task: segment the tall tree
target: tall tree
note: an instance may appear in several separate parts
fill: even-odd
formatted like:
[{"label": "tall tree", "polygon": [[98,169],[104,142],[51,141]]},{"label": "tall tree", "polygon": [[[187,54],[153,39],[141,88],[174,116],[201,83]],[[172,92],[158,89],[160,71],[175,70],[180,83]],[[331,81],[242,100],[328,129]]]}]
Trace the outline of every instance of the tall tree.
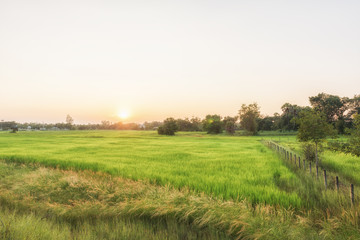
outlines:
[{"label": "tall tree", "polygon": [[354,128],[351,134],[349,141],[351,153],[352,153],[355,155],[360,156],[360,113],[359,115],[358,113],[354,115]]},{"label": "tall tree", "polygon": [[317,111],[323,112],[325,115],[329,123],[332,123],[342,118],[344,113],[347,109],[347,104],[346,104],[349,99],[345,97],[346,98],[340,98],[339,96],[327,94],[325,93],[319,93],[317,96],[309,97],[310,103],[313,108]]},{"label": "tall tree", "polygon": [[257,103],[252,103],[254,104],[245,105],[247,104],[242,104],[240,111],[239,109],[240,123],[241,127],[243,128],[254,135],[257,131],[257,120],[260,116],[259,105],[258,107]]},{"label": "tall tree", "polygon": [[294,131],[298,129],[298,124],[296,123],[296,119],[297,119],[301,111],[305,109],[304,107],[299,106],[295,104],[286,103],[281,106],[282,113],[280,117],[280,128],[283,130],[294,130]]},{"label": "tall tree", "polygon": [[308,110],[301,112],[300,117],[298,120],[299,126],[297,137],[299,141],[306,142],[314,142],[315,146],[316,165],[318,165],[318,144],[325,140],[326,137],[334,133],[333,128],[331,124],[327,123],[326,117],[323,113],[312,110]]},{"label": "tall tree", "polygon": [[72,117],[68,114],[66,117],[66,123],[70,125],[72,125],[74,121]]},{"label": "tall tree", "polygon": [[73,123],[74,121],[72,117],[68,114],[67,113],[66,120],[66,128],[71,129],[73,129]]}]

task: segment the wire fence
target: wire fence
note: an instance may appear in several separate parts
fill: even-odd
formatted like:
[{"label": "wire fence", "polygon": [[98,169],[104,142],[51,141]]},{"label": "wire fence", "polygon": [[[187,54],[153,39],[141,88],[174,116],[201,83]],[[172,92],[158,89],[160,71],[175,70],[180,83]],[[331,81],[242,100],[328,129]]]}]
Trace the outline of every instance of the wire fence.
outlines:
[{"label": "wire fence", "polygon": [[272,141],[265,141],[266,145],[271,149],[277,152],[278,155],[287,162],[294,165],[297,168],[301,170],[306,174],[306,173],[312,176],[318,180],[323,182],[325,190],[331,190],[339,192],[337,193],[349,194],[349,199],[352,205],[356,204],[355,203],[355,197],[354,184],[349,182],[345,180],[340,181],[339,176],[335,173],[330,172],[318,165],[314,164],[310,161],[308,161],[304,158],[303,158],[298,154]]}]

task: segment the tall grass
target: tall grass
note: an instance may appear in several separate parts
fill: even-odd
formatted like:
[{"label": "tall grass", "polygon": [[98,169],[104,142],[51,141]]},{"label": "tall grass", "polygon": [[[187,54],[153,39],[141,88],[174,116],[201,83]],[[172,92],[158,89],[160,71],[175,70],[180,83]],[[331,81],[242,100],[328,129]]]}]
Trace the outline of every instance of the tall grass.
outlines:
[{"label": "tall grass", "polygon": [[[0,161],[0,216],[5,226],[0,229],[0,238],[6,239],[10,236],[14,239],[155,239],[330,239],[359,238],[359,207],[347,210],[336,207],[326,210],[331,205],[321,193],[317,196],[324,203],[325,209],[314,208],[309,210],[296,211],[279,206],[273,206],[262,204],[253,204],[245,200],[239,201],[223,200],[184,189],[178,190],[168,186],[157,186],[145,181],[135,181],[111,176],[107,174],[84,171],[77,172],[46,168],[36,165],[7,163]],[[56,234],[56,238],[51,237]]]},{"label": "tall grass", "polygon": [[[320,155],[320,164],[323,168],[328,170],[339,175],[343,179],[345,179],[350,182],[359,186],[360,188],[360,157],[354,156],[354,155],[331,151],[326,148],[326,143],[324,143],[323,151]],[[280,144],[298,153],[298,154],[302,154],[301,143],[297,141],[296,136],[288,136],[286,137],[282,136],[272,137],[273,141],[274,140]]]}]

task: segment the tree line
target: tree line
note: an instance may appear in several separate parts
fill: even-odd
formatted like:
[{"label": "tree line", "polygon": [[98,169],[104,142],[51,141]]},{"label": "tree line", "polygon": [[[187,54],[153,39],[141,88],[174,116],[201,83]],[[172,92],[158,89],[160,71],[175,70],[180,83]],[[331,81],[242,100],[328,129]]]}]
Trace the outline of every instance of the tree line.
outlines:
[{"label": "tree line", "polygon": [[225,131],[229,134],[234,134],[236,130],[245,130],[247,134],[254,135],[259,131],[298,131],[300,124],[299,119],[303,112],[307,112],[312,110],[323,115],[328,123],[340,134],[349,134],[354,127],[354,114],[360,113],[360,95],[356,95],[352,98],[345,97],[341,97],[324,93],[319,94],[308,98],[311,106],[299,106],[295,104],[286,103],[281,106],[281,113],[275,113],[271,116],[262,116],[260,113],[260,108],[257,103],[247,104],[243,104],[240,109],[238,116],[228,116],[223,118],[219,115],[208,115],[202,120],[195,117],[196,121],[187,119],[177,119],[169,118],[164,121],[164,125],[169,124],[173,124],[173,129],[167,128],[168,131],[163,131],[164,127],[160,128],[160,134],[165,134],[169,131],[169,135],[173,135],[177,131],[196,131],[201,130],[211,134],[217,134]]},{"label": "tree line", "polygon": [[159,121],[145,122],[141,124],[137,123],[128,123],[104,121],[98,124],[74,124],[73,118],[69,115],[66,116],[65,122],[52,124],[46,123],[17,123],[13,121],[1,122],[0,129],[5,130],[16,128],[20,129],[45,130],[147,130],[156,130],[160,129],[160,133],[165,134],[162,125],[174,122],[172,131],[205,131],[210,134],[216,134],[224,132],[230,134],[234,134],[236,130],[245,130],[244,134],[253,135],[260,131],[268,131],[272,130],[279,131],[297,131],[299,127],[298,119],[302,112],[306,110],[312,109],[317,112],[321,112],[325,117],[327,122],[333,126],[339,134],[348,134],[354,127],[354,114],[360,112],[360,95],[356,95],[352,98],[345,97],[341,97],[324,93],[319,93],[318,95],[309,97],[310,107],[305,107],[294,104],[286,103],[281,106],[281,113],[275,113],[271,116],[267,116],[261,115],[259,106],[255,103],[242,105],[237,116],[230,116],[222,117],[217,114],[212,114],[206,115],[204,119],[196,117],[180,119],[169,118],[164,121]]}]

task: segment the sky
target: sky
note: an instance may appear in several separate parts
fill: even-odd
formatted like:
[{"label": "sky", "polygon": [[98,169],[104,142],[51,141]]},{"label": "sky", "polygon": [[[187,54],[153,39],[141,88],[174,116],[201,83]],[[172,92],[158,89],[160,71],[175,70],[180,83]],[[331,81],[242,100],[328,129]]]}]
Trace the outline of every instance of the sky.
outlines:
[{"label": "sky", "polygon": [[[128,1],[114,0],[70,0],[56,1],[0,0],[0,118],[5,121],[10,120],[21,122],[64,122],[67,114],[71,115],[77,123],[94,123],[102,120],[136,122],[162,120],[168,117],[182,118],[195,116],[203,118],[207,114],[219,114],[223,116],[236,116],[242,104],[258,103],[262,114],[271,115],[275,112],[281,112],[280,107],[287,102],[303,106],[309,105],[308,98],[322,92],[343,96],[352,97],[360,92],[360,1],[307,1],[250,0],[246,1],[213,0],[145,1],[135,0]],[[119,113],[130,116],[126,119],[119,118]]]}]

